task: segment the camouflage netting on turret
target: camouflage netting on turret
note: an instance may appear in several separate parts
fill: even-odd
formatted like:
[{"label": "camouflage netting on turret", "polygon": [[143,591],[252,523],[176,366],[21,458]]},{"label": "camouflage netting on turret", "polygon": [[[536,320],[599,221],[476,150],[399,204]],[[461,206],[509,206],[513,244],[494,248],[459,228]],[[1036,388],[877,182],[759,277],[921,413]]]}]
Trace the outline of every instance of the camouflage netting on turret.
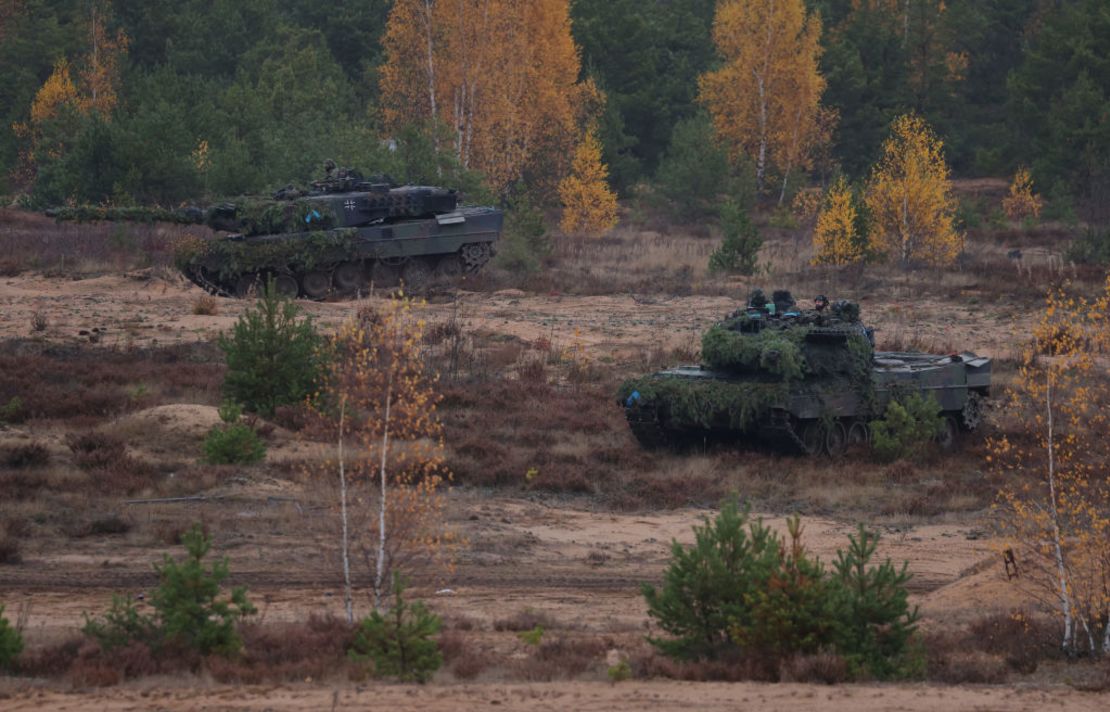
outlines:
[{"label": "camouflage netting on turret", "polygon": [[355,229],[339,229],[302,235],[291,235],[273,239],[248,241],[234,238],[206,239],[195,238],[182,241],[175,251],[175,263],[183,272],[200,267],[224,280],[232,280],[241,275],[264,271],[292,269],[306,271],[352,258],[355,254]]},{"label": "camouflage netting on turret", "polygon": [[641,408],[661,408],[669,427],[679,428],[722,429],[744,430],[752,426],[766,409],[782,402],[788,393],[785,383],[749,382],[733,382],[710,380],[700,380],[653,375],[626,381],[619,389],[618,396],[621,403],[626,404],[633,393],[639,394],[635,401]]},{"label": "camouflage netting on turret", "polygon": [[846,376],[853,380],[865,380],[869,378],[872,349],[862,327],[847,324],[835,327],[824,327],[806,323],[772,322],[758,331],[740,330],[750,323],[745,315],[724,321],[710,328],[702,338],[702,361],[708,368],[740,374],[761,374],[774,376],[789,382],[816,376]]},{"label": "camouflage netting on turret", "polygon": [[336,217],[328,202],[305,200],[296,201],[247,200],[223,207],[224,214],[217,218],[217,208],[210,210],[208,222],[213,228],[237,232],[247,236],[280,234],[330,230],[336,226]]}]

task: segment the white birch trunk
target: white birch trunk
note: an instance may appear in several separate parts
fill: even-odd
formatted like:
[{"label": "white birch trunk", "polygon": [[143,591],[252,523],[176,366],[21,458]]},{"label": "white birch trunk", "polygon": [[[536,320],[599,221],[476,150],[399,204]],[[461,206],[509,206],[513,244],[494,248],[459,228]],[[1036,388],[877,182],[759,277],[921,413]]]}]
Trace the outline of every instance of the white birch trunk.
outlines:
[{"label": "white birch trunk", "polygon": [[380,464],[379,536],[376,563],[374,591],[374,602],[375,610],[381,611],[383,596],[383,578],[385,565],[386,525],[386,507],[387,485],[386,474],[387,456],[389,444],[389,431],[392,391],[393,365],[391,362],[387,384]]},{"label": "white birch trunk", "polygon": [[1047,369],[1046,374],[1047,442],[1048,452],[1048,477],[1050,492],[1050,506],[1053,534],[1054,557],[1057,569],[1060,598],[1065,627],[1062,648],[1069,653],[1073,652],[1075,627],[1062,545],[1062,540],[1059,521],[1055,479],[1054,432],[1051,371]]},{"label": "white birch trunk", "polygon": [[433,136],[433,146],[437,154],[439,150],[438,132],[436,128],[436,123],[438,119],[438,115],[434,53],[433,24],[433,0],[424,0],[426,38],[428,90]]},{"label": "white birch trunk", "polygon": [[350,574],[349,543],[349,522],[347,500],[347,482],[345,472],[344,437],[345,411],[345,396],[340,402],[339,436],[338,443],[339,476],[340,480],[342,537],[341,544],[342,561],[344,581],[344,602],[347,621],[349,624],[354,622],[352,590]]}]

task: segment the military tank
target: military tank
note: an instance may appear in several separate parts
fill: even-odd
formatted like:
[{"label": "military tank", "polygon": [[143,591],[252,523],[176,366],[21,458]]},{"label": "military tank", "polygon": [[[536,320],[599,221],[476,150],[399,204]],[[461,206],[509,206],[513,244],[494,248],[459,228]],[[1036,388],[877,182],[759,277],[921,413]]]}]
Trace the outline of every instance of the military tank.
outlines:
[{"label": "military tank", "polygon": [[865,445],[870,441],[869,423],[883,413],[891,399],[915,393],[933,396],[939,405],[945,426],[938,440],[942,448],[950,448],[961,431],[974,430],[980,423],[983,398],[990,396],[991,360],[969,352],[945,355],[874,351],[873,331],[861,323],[859,305],[846,301],[831,303],[820,297],[813,309],[800,309],[788,291],[776,291],[769,300],[757,289],[746,305],[714,325],[702,336],[702,364],[669,369],[624,382],[618,391],[618,401],[637,440],[648,449],[711,441],[760,443],[805,454],[839,456],[852,444]]},{"label": "military tank", "polygon": [[451,280],[464,274],[477,272],[493,257],[503,222],[503,212],[493,207],[461,206],[455,190],[429,186],[398,186],[387,176],[365,177],[352,169],[338,169],[329,161],[324,178],[304,188],[288,185],[267,198],[249,197],[204,208],[176,209],[80,207],[50,210],[46,213],[60,220],[164,221],[185,224],[203,224],[227,235],[183,240],[175,252],[176,265],[189,279],[214,295],[244,297],[271,279],[278,293],[320,300],[332,295],[354,295],[373,286],[391,288],[403,283],[409,291],[420,291],[436,278]]}]

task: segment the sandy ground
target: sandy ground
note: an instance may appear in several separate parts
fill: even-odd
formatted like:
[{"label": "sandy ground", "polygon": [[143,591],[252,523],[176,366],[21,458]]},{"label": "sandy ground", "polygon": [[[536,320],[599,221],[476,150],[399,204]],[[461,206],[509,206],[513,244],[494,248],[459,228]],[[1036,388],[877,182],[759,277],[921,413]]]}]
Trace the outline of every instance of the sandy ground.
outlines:
[{"label": "sandy ground", "polygon": [[[444,615],[465,615],[484,624],[533,607],[574,628],[639,637],[647,621],[639,585],[658,581],[673,539],[691,541],[691,525],[710,512],[692,509],[640,514],[596,512],[583,500],[533,501],[458,489],[451,495],[450,517],[467,541],[455,577],[434,588],[416,592]],[[438,684],[423,688],[382,685],[224,687],[151,679],[88,694],[0,687],[0,708],[7,710],[54,709],[405,709],[430,711],[478,708],[585,710],[841,709],[970,710],[1108,709],[1109,700],[1072,691],[906,686],[837,686],[701,684],[661,681],[608,684],[598,681],[533,684]],[[165,273],[143,272],[73,281],[30,275],[0,280],[0,339],[35,337],[51,343],[90,343],[109,348],[206,340],[231,326],[246,303],[221,298],[218,316],[195,316],[190,308],[202,291]],[[236,583],[248,584],[263,616],[272,620],[303,619],[312,613],[341,613],[336,564],[320,556],[319,519],[327,514],[301,507],[310,498],[301,484],[247,475],[229,478],[207,501],[179,504],[197,518],[244,523],[220,537]],[[580,344],[593,359],[633,360],[650,348],[691,348],[705,327],[735,307],[736,300],[718,297],[530,296],[508,291],[491,294],[462,293],[457,301],[426,306],[431,321],[459,320],[466,331],[483,330],[532,342],[543,338],[556,345]],[[133,535],[35,543],[24,552],[25,563],[0,574],[0,597],[10,610],[26,613],[28,639],[40,642],[59,639],[81,624],[84,612],[104,610],[115,592],[144,596],[156,582],[150,563],[168,549]],[[958,624],[990,610],[1007,610],[1023,598],[1005,579],[995,545],[969,522],[955,522],[885,530],[879,556],[911,562],[913,597],[925,616],[925,625]],[[1030,317],[1000,305],[935,304],[894,293],[863,304],[868,319],[884,333],[924,343],[962,344],[981,353],[999,356],[1011,354],[1016,330]],[[216,420],[215,408],[173,404],[127,415],[115,427],[150,432],[153,423],[164,434],[144,457],[159,458],[198,440]],[[826,562],[845,542],[855,523],[808,517],[804,542]],[[335,325],[355,312],[356,303],[305,303],[305,310],[325,326]],[[156,520],[159,505],[127,505],[128,517]],[[298,448],[282,437],[274,453],[295,460]],[[31,316],[38,313],[47,319],[45,332],[31,332]],[[781,516],[767,521],[785,531]]]},{"label": "sandy ground", "polygon": [[7,711],[53,710],[69,712],[91,709],[110,711],[203,709],[208,710],[420,710],[424,712],[449,712],[480,709],[598,712],[619,711],[727,711],[791,712],[816,709],[847,712],[873,712],[881,710],[967,712],[1042,712],[1046,710],[1103,711],[1110,705],[1110,695],[1083,693],[1065,689],[1016,690],[990,686],[970,687],[847,685],[832,687],[793,684],[697,683],[670,681],[628,682],[615,685],[602,682],[514,684],[475,684],[421,687],[386,685],[329,688],[307,685],[288,685],[168,689],[146,684],[80,694],[45,692],[18,693],[0,702]]},{"label": "sandy ground", "polygon": [[[74,281],[31,275],[0,279],[0,339],[32,336],[57,343],[94,342],[110,347],[162,345],[208,339],[231,327],[248,302],[219,298],[217,316],[192,315],[192,304],[203,291],[167,270],[146,270],[125,275],[112,275]],[[736,307],[741,298],[690,296],[686,297],[626,295],[596,296],[527,296],[513,289],[494,293],[460,293],[457,301],[426,306],[429,321],[457,319],[465,330],[485,330],[531,342],[542,339],[564,347],[578,342],[593,357],[625,358],[654,347],[695,349],[705,328]],[[866,320],[878,330],[879,338],[916,339],[919,343],[970,350],[990,356],[1011,356],[1015,336],[1030,316],[1005,304],[965,304],[924,299],[902,290],[890,290],[885,296],[861,300]],[[305,310],[326,327],[336,325],[357,312],[359,302],[302,303]],[[32,315],[41,314],[48,324],[43,332],[32,332]]]}]

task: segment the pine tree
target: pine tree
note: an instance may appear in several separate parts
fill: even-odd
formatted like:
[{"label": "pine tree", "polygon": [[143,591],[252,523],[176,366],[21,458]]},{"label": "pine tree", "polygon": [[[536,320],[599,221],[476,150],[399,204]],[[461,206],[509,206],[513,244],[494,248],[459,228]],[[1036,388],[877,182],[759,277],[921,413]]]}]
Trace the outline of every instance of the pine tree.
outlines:
[{"label": "pine tree", "polygon": [[601,160],[601,145],[595,130],[590,130],[575,152],[571,172],[559,185],[559,195],[563,205],[563,215],[560,225],[565,233],[583,233],[596,236],[610,231],[617,223],[617,198],[607,184],[608,172]]},{"label": "pine tree", "polygon": [[721,225],[724,235],[721,245],[709,257],[709,271],[750,275],[755,273],[757,265],[758,255],[763,243],[757,227],[752,223],[744,206],[734,200],[729,200],[721,209]]},{"label": "pine tree", "polygon": [[395,578],[393,590],[394,604],[387,613],[376,611],[362,621],[349,651],[350,658],[361,661],[372,661],[375,675],[395,677],[402,681],[427,682],[435,671],[442,665],[442,655],[434,638],[441,628],[441,621],[420,602],[409,604],[403,596],[405,590],[400,578]]},{"label": "pine tree", "polygon": [[866,252],[865,235],[858,234],[859,215],[851,187],[842,175],[830,187],[823,206],[818,216],[813,236],[814,255],[813,264],[842,265],[858,263],[864,258]]},{"label": "pine tree", "polygon": [[948,168],[942,152],[943,144],[922,118],[911,114],[896,119],[883,149],[883,157],[873,169],[864,200],[871,216],[873,231],[871,242],[875,248],[905,266],[915,261],[924,261],[934,265],[945,265],[953,263],[963,249],[964,237],[954,226],[957,202],[951,191]]},{"label": "pine tree", "polygon": [[302,402],[314,388],[319,370],[318,355],[319,339],[309,318],[299,319],[300,310],[294,302],[277,294],[271,281],[264,288],[260,299],[239,317],[230,336],[221,335],[219,345],[226,357],[228,369],[224,382],[224,391],[229,399],[240,404],[247,410],[269,416],[278,406]]}]

